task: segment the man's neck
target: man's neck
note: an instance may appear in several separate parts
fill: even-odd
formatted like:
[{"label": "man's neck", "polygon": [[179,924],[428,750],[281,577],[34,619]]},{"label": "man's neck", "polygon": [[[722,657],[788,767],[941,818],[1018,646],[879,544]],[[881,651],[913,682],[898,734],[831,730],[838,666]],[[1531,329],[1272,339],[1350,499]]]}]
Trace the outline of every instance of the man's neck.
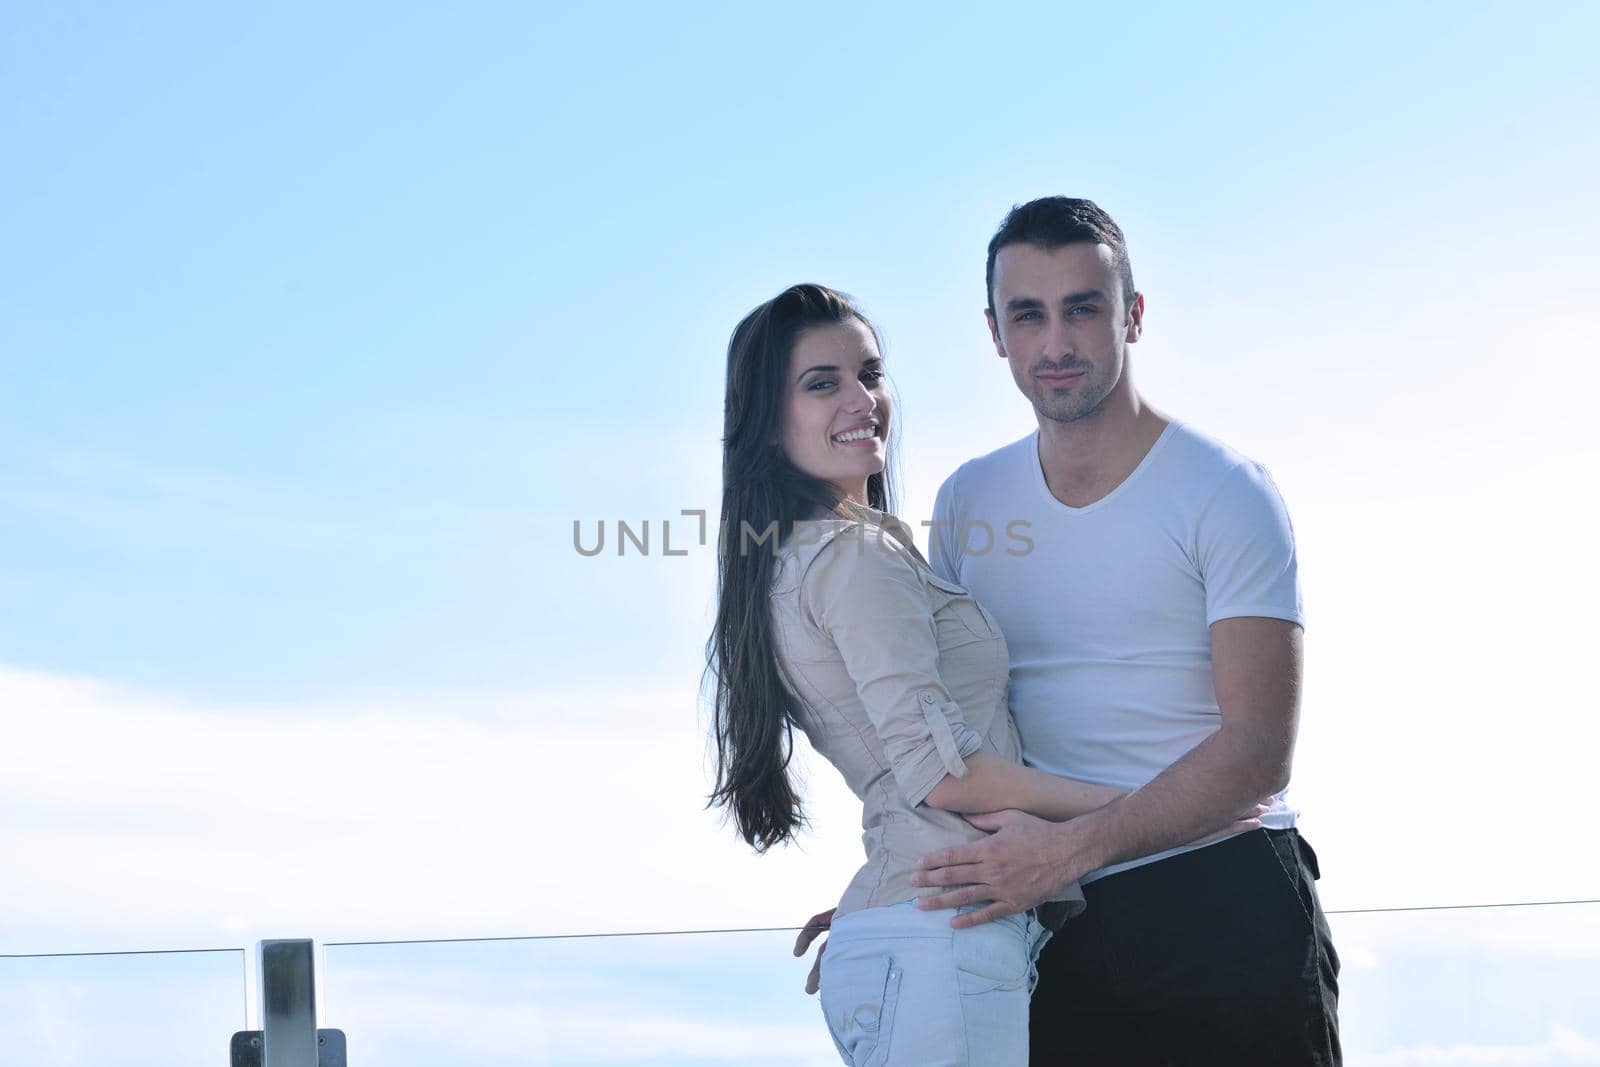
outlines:
[{"label": "man's neck", "polygon": [[1114,393],[1094,413],[1069,423],[1039,418],[1038,458],[1049,490],[1062,503],[1071,507],[1086,507],[1114,491],[1142,462],[1171,420],[1151,407],[1130,387],[1122,397]]}]

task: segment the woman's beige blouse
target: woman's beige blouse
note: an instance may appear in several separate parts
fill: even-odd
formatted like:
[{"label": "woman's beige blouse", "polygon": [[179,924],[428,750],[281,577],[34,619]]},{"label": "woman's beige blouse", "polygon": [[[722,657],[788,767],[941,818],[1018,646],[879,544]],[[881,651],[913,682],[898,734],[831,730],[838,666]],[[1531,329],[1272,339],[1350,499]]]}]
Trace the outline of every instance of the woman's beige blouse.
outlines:
[{"label": "woman's beige blouse", "polygon": [[915,548],[909,530],[895,518],[869,508],[851,508],[858,520],[830,519],[801,523],[780,549],[771,595],[780,665],[803,708],[800,724],[814,747],[835,765],[863,804],[863,841],[867,859],[839,902],[838,913],[904,901],[936,891],[912,887],[909,878],[921,855],[985,836],[957,815],[921,804],[945,775],[966,776],[964,758],[982,747],[1014,762],[1020,759],[1019,740],[1007,708],[1007,645],[994,620],[962,587],[934,575]]}]

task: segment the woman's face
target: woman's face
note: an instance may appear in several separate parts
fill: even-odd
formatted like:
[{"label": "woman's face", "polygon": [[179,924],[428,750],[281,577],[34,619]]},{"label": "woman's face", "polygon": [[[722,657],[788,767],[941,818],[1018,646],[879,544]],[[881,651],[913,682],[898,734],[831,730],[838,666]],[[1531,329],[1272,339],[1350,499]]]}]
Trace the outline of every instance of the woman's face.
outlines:
[{"label": "woman's face", "polygon": [[854,318],[845,324],[816,327],[803,331],[793,346],[780,418],[779,444],[787,457],[800,471],[835,484],[848,499],[865,505],[867,478],[884,470],[891,411],[880,354],[871,329]]}]

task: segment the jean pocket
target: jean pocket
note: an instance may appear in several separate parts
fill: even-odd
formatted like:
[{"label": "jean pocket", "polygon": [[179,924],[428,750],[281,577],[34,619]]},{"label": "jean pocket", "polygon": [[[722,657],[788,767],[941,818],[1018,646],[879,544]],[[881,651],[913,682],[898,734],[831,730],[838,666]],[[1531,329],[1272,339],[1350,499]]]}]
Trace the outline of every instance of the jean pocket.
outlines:
[{"label": "jean pocket", "polygon": [[957,932],[953,940],[953,950],[960,993],[965,996],[1028,988],[1031,978],[1034,932],[1038,925],[1029,915],[1013,915]]},{"label": "jean pocket", "polygon": [[842,959],[829,963],[825,955],[820,994],[826,1023],[841,1054],[852,1067],[879,1067],[887,1060],[902,972],[891,956]]}]

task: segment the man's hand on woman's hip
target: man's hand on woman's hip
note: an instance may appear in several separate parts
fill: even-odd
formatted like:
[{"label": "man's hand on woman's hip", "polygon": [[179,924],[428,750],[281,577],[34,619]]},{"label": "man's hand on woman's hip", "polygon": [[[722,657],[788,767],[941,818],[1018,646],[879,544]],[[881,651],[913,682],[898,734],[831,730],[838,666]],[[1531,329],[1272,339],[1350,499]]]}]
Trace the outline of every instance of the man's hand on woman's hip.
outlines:
[{"label": "man's hand on woman's hip", "polygon": [[[970,927],[1027,910],[1053,898],[1082,877],[1114,861],[1102,829],[1104,808],[1058,824],[1015,810],[966,817],[969,823],[991,833],[987,838],[924,855],[911,879],[914,886],[943,888],[947,891],[918,899],[917,906],[924,910],[940,910],[988,901],[985,907],[953,917],[952,928]],[[1238,819],[1194,843],[1203,843],[1260,827],[1259,817],[1269,809],[1259,803],[1239,815]]]},{"label": "man's hand on woman's hip", "polygon": [[1085,824],[1091,815],[1057,824],[1019,811],[1008,811],[966,817],[970,824],[992,833],[986,839],[940,850],[923,857],[911,880],[914,886],[945,888],[945,892],[918,899],[917,906],[924,910],[941,910],[988,901],[987,907],[955,916],[950,922],[953,928],[965,928],[1024,911],[1052,898],[1078,878],[1101,865],[1095,856],[1093,835]]}]

